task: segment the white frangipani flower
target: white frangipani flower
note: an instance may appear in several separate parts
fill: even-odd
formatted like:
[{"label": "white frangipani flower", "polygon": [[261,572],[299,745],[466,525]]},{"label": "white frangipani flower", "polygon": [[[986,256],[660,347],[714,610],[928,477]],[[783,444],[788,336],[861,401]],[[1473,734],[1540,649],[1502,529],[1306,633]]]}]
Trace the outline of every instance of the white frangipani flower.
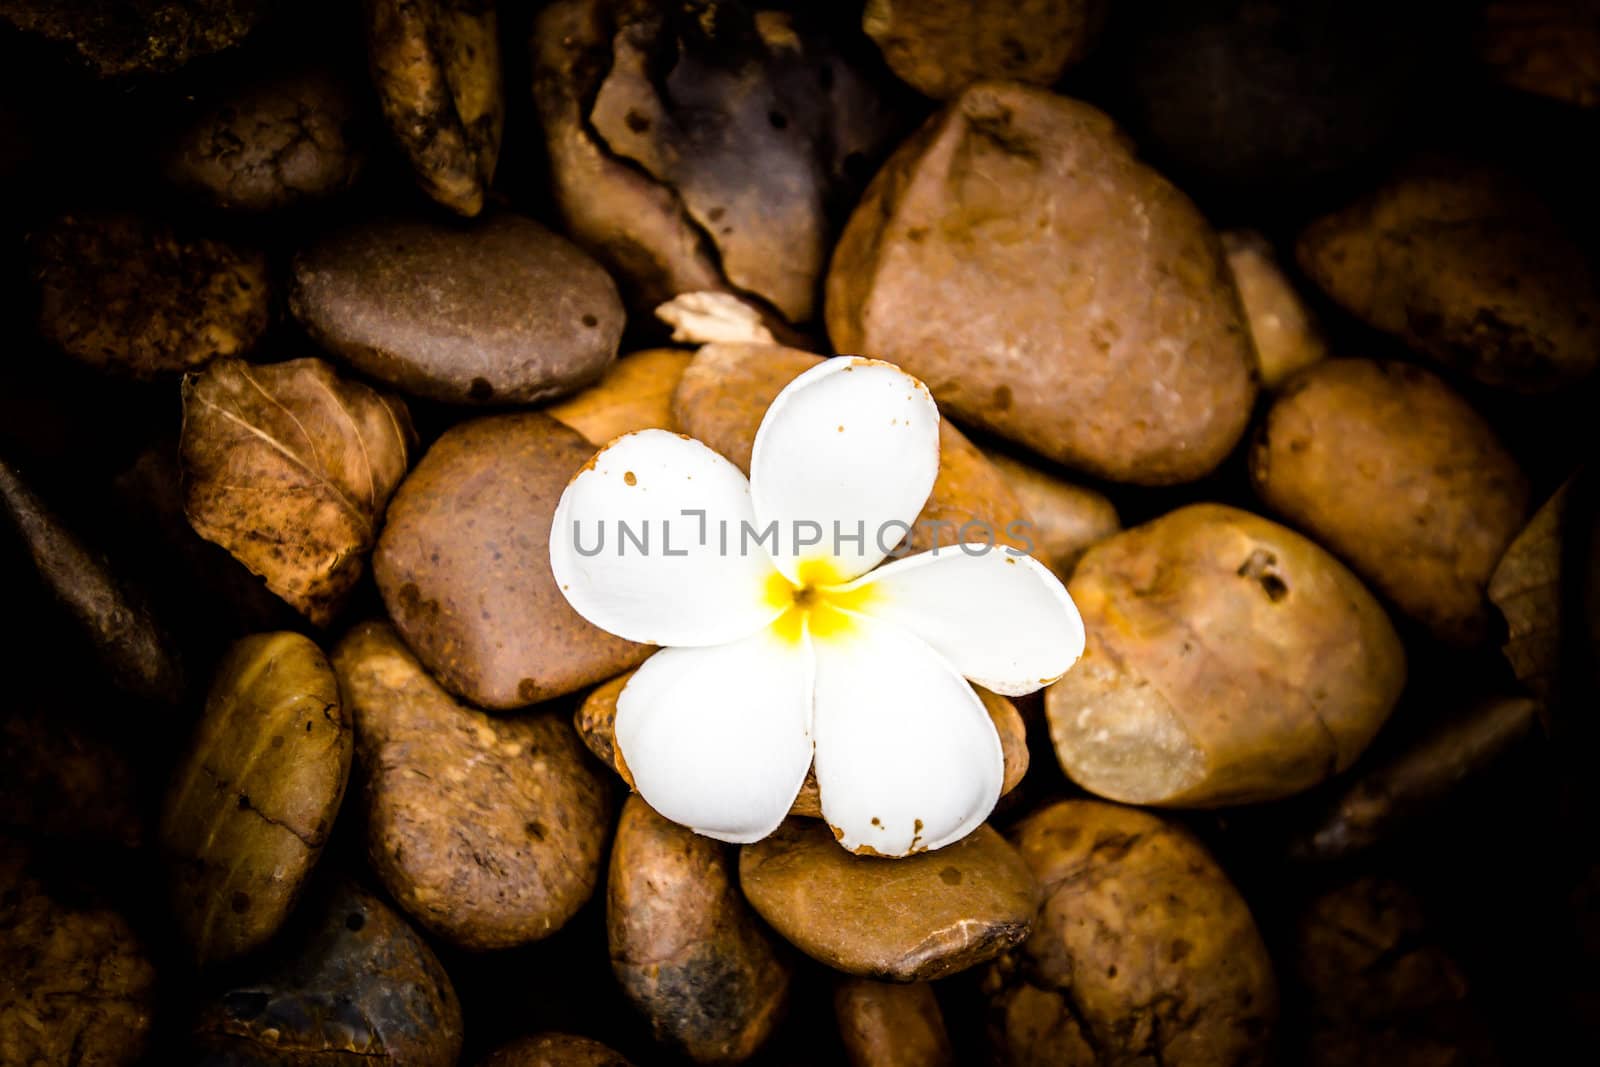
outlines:
[{"label": "white frangipani flower", "polygon": [[924,385],[889,363],[836,357],[799,376],[773,401],[756,435],[749,479],[733,464],[697,440],[658,429],[633,432],[610,443],[570,482],[556,510],[550,541],[551,564],[560,589],[579,615],[616,636],[663,646],[631,678],[618,700],[614,736],[641,796],[663,816],[719,840],[746,844],[766,836],[782,822],[814,761],[823,814],[846,849],[897,857],[954,843],[982,824],[998,798],[1003,776],[1002,747],[990,717],[968,680],[1008,696],[1032,692],[1061,676],[1083,652],[1080,615],[1060,582],[1033,558],[1006,548],[973,543],[896,559],[879,568],[919,514],[933,486],[939,463],[938,410]]}]

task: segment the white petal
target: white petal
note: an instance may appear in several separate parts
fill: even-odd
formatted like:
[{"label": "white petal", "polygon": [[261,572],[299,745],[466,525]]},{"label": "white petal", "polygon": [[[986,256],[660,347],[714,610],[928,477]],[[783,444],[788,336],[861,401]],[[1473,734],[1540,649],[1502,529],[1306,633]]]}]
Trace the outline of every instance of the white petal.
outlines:
[{"label": "white petal", "polygon": [[661,815],[712,838],[735,843],[749,843],[769,835],[786,816],[811,765],[812,656],[808,642],[786,640],[766,630],[736,642],[710,648],[670,648],[657,652],[636,671],[618,698],[614,737],[639,793]]},{"label": "white petal", "polygon": [[849,627],[828,638],[815,640],[816,670],[814,723],[815,765],[823,814],[847,849],[897,856],[955,843],[983,822],[999,797],[1004,771],[1002,746],[994,726],[974,690],[922,640],[891,624],[856,616]]},{"label": "white petal", "polygon": [[645,430],[622,436],[604,448],[568,485],[557,507],[550,537],[551,566],[559,588],[579,614],[601,629],[636,642],[678,646],[718,645],[753,634],[775,618],[788,603],[773,600],[774,582],[786,589],[765,550],[748,538],[741,539],[741,524],[754,525],[748,482],[738,468],[700,442],[662,430]]},{"label": "white petal", "polygon": [[1003,547],[971,544],[943,548],[894,561],[850,584],[865,593],[855,610],[901,625],[924,640],[966,678],[996,693],[1014,697],[1034,692],[1065,674],[1083,653],[1085,638],[1081,616],[1062,582],[1034,558]]},{"label": "white petal", "polygon": [[[875,566],[897,545],[926,502],[938,471],[938,410],[925,385],[890,364],[847,356],[825,361],[793,380],[771,404],[757,433],[750,464],[754,508],[762,530],[775,521],[778,529],[777,564],[787,576],[825,585],[849,580]],[[800,575],[800,563],[824,559],[833,565],[819,574]],[[802,545],[816,534],[820,543]],[[835,538],[835,529],[853,540]]]}]

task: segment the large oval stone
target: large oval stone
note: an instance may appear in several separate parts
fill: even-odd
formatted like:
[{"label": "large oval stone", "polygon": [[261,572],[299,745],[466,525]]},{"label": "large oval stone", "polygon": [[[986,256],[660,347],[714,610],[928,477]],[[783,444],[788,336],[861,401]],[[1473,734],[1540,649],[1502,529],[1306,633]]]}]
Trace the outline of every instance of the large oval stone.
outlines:
[{"label": "large oval stone", "polygon": [[1114,480],[1150,484],[1180,483],[1207,474],[1231,451],[1246,426],[1254,395],[1252,342],[1216,236],[1187,197],[1134,157],[1112,120],[1088,105],[1017,85],[986,83],[969,88],[899,148],[866,191],[836,249],[827,282],[826,321],[836,349],[889,360],[922,379],[949,413],[1056,460]]},{"label": "large oval stone", "polygon": [[607,897],[607,922],[613,971],[626,996],[648,1017],[656,1039],[676,1048],[698,1063],[735,1063],[748,1059],[772,1032],[787,1005],[791,968],[740,894],[731,849],[663,818],[635,795],[625,805],[612,852]]},{"label": "large oval stone", "polygon": [[939,850],[899,859],[857,856],[841,848],[824,822],[791,818],[772,835],[740,850],[740,878],[746,898],[775,930],[811,957],[848,974],[899,981],[933,980],[983,962],[1027,937],[1037,904],[1037,886],[1023,859],[998,833],[985,824],[962,841]]},{"label": "large oval stone", "polygon": [[993,1032],[1005,1062],[1090,1067],[1112,1064],[1164,1064],[1180,1067],[1265,1064],[1277,1011],[1277,989],[1269,956],[1244,899],[1205,849],[1182,829],[1146,812],[1093,801],[1062,801],[1038,811],[1019,824],[1013,838],[1042,885],[1046,896],[1033,933],[1021,948],[998,961],[986,977],[993,996]]},{"label": "large oval stone", "polygon": [[1383,609],[1350,572],[1321,548],[1283,526],[1228,506],[1192,504],[1091,547],[1078,564],[1068,588],[1084,619],[1088,642],[1081,662],[1044,693],[1050,728],[1062,767],[1084,789],[1125,803],[1206,806],[1267,801],[1299,792],[1350,766],[1387,719],[1406,680],[1404,650]]},{"label": "large oval stone", "polygon": [[1339,358],[1321,363],[1298,376],[1269,409],[1249,461],[1256,491],[1270,507],[1342,557],[1401,609],[1446,641],[1462,645],[1478,644],[1492,632],[1486,589],[1494,569],[1529,515],[1530,486],[1518,463],[1496,436],[1495,429],[1439,377],[1415,365]]},{"label": "large oval stone", "polygon": [[590,897],[597,883],[610,817],[608,785],[588,764],[582,745],[560,712],[495,717],[461,704],[430,678],[389,625],[375,622],[356,626],[335,651],[334,663],[353,715],[366,801],[368,855],[374,869],[394,900],[425,928],[454,943],[473,949],[505,948],[539,939],[559,929]]},{"label": "large oval stone", "polygon": [[391,620],[415,655],[446,688],[481,708],[517,708],[584,688],[639,664],[651,650],[601,631],[575,613],[557,587],[549,562],[549,531],[562,490],[596,449],[578,433],[540,413],[485,417],[457,425],[442,435],[396,492],[373,558],[374,574]]},{"label": "large oval stone", "polygon": [[162,813],[161,842],[172,868],[172,906],[181,930],[202,963],[238,955],[263,945],[283,926],[328,838],[348,781],[353,740],[334,672],[319,648],[304,636],[287,632],[252,636],[235,644],[220,664],[190,749],[176,770]]},{"label": "large oval stone", "polygon": [[302,251],[294,261],[290,308],[317,341],[361,371],[406,392],[452,403],[526,404],[567,393],[597,378],[615,355],[625,317],[615,287],[603,269],[574,245],[530,219],[501,213],[476,223],[451,224],[417,220],[377,220],[337,231]]}]

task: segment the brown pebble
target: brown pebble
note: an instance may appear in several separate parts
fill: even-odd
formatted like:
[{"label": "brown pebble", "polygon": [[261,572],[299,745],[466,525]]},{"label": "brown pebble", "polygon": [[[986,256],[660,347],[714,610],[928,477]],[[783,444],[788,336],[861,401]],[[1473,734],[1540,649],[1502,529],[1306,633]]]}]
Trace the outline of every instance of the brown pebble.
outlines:
[{"label": "brown pebble", "polygon": [[430,932],[469,949],[501,949],[541,939],[559,930],[590,897],[598,883],[611,812],[606,781],[591,768],[572,729],[556,711],[494,717],[458,702],[427,674],[387,623],[369,622],[351,629],[332,657],[355,724],[357,764],[362,769],[368,861],[395,902]]},{"label": "brown pebble", "polygon": [[456,404],[528,404],[563,395],[596,379],[614,358],[625,318],[615,287],[602,268],[572,244],[529,218],[496,212],[472,224],[387,219],[351,225],[321,237],[296,256],[292,270],[290,309],[320,344],[362,372],[407,393]]},{"label": "brown pebble", "polygon": [[[930,981],[971,967],[1022,941],[1028,934],[1037,903],[1037,886],[1020,856],[999,834],[985,824],[956,844],[899,860],[855,855],[841,848],[824,822],[792,818],[766,839],[740,849],[740,881],[747,899],[776,931],[811,957],[847,974],[893,981]],[[962,878],[954,885],[941,873],[953,868]]]},{"label": "brown pebble", "polygon": [[1524,475],[1486,421],[1436,375],[1413,365],[1341,358],[1320,363],[1296,378],[1269,409],[1249,460],[1255,489],[1268,506],[1341,557],[1405,612],[1448,642],[1471,646],[1490,633],[1485,590],[1493,570],[1528,516],[1530,490]]},{"label": "brown pebble", "polygon": [[1044,903],[1028,941],[992,966],[984,981],[991,998],[991,1034],[1005,1062],[1080,1067],[1147,1062],[1182,1067],[1266,1064],[1279,1001],[1271,961],[1245,901],[1208,853],[1185,830],[1145,812],[1094,801],[1062,801],[1034,813],[1018,825],[1012,837],[1044,889]]},{"label": "brown pebble", "polygon": [[320,650],[305,637],[290,632],[249,637],[232,646],[219,667],[193,740],[170,785],[162,815],[160,843],[171,866],[171,909],[196,958],[203,963],[236,956],[264,945],[286,921],[328,839],[345,790],[351,763],[352,735],[335,674]]},{"label": "brown pebble", "polygon": [[638,796],[631,796],[624,807],[611,857],[607,897],[607,920],[612,968],[625,995],[649,1020],[656,1039],[699,1063],[737,1063],[749,1058],[768,1039],[787,1006],[791,971],[788,961],[739,893],[732,851],[725,845],[663,819]]},{"label": "brown pebble", "polygon": [[651,649],[605,633],[576,615],[557,587],[549,562],[548,536],[557,503],[569,480],[594,455],[594,447],[575,431],[540,413],[484,417],[459,424],[440,437],[395,494],[372,562],[378,586],[394,626],[427,669],[449,690],[477,706],[493,709],[516,708],[582,689],[641,663]]}]

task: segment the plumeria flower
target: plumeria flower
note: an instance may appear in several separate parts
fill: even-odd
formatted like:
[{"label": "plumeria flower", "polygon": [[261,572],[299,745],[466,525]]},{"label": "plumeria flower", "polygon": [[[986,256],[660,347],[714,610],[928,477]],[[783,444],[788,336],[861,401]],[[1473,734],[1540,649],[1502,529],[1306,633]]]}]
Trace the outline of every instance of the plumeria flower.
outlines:
[{"label": "plumeria flower", "polygon": [[729,460],[692,438],[662,430],[642,430],[613,440],[570,482],[556,510],[550,541],[551,564],[560,589],[578,614],[611,634],[661,647],[631,678],[618,699],[614,737],[641,796],[663,816],[716,839],[743,844],[764,838],[781,824],[814,762],[823,815],[846,849],[899,857],[957,842],[984,821],[1000,795],[1004,766],[1000,738],[970,681],[1007,696],[1027,694],[1057,679],[1079,658],[1085,641],[1080,616],[1060,581],[1030,556],[990,543],[969,543],[879,563],[891,556],[928,498],[939,466],[938,410],[925,385],[886,362],[840,357],[823,362],[791,382],[769,407],[755,439],[749,479]]}]

